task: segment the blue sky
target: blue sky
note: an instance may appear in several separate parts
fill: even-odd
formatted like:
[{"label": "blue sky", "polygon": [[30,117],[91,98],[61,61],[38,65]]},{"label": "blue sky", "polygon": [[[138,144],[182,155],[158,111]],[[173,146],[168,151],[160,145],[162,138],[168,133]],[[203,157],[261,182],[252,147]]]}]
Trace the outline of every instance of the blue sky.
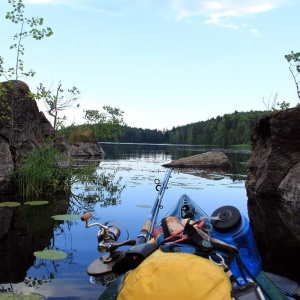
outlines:
[{"label": "blue sky", "polygon": [[[34,78],[19,78],[26,82],[34,93],[39,82],[47,86],[56,86],[60,80],[66,90],[74,85],[82,92],[79,102],[81,108],[65,110],[69,122],[82,123],[83,110],[92,109],[101,110],[104,104],[124,110],[124,119],[129,126],[156,129],[166,129],[208,119],[236,111],[265,110],[263,100],[273,102],[274,95],[278,93],[278,102],[287,101],[294,107],[298,102],[295,85],[284,56],[292,51],[299,52],[300,0],[24,0],[26,17],[43,17],[45,21],[44,25],[51,27],[54,32],[52,37],[37,41],[29,38],[23,41],[25,47],[24,66],[33,69],[37,72]],[[7,0],[0,0],[1,35],[0,54],[4,59],[6,68],[13,66],[15,61],[15,53],[9,49],[14,33],[19,32],[19,27],[6,20],[5,15],[9,8]],[[43,103],[39,102],[39,106],[43,111]]]}]

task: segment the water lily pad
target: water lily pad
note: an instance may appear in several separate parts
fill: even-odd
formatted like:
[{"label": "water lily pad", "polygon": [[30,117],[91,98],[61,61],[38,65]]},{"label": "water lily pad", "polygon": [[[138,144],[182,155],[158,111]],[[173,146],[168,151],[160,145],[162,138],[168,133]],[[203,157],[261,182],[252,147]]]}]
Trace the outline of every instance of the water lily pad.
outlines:
[{"label": "water lily pad", "polygon": [[18,202],[2,202],[1,204],[0,202],[0,207],[15,207],[20,206],[20,203]]},{"label": "water lily pad", "polygon": [[64,259],[68,256],[67,255],[65,252],[57,250],[52,250],[46,249],[48,250],[38,251],[37,251],[33,253],[35,257],[43,259],[56,260]]},{"label": "water lily pad", "polygon": [[153,207],[150,205],[146,205],[140,204],[135,206],[138,206],[136,207],[145,208],[149,208]]},{"label": "water lily pad", "polygon": [[26,294],[26,295],[22,293],[18,294],[16,294],[12,292],[7,292],[9,293],[0,293],[0,300],[41,300],[46,299],[42,295],[34,293]]},{"label": "water lily pad", "polygon": [[44,205],[50,203],[47,201],[28,201],[30,202],[26,202],[23,204],[32,205]]},{"label": "water lily pad", "polygon": [[81,218],[81,215],[73,214],[60,214],[62,215],[58,215],[50,216],[55,220],[65,221],[72,220],[76,220]]}]

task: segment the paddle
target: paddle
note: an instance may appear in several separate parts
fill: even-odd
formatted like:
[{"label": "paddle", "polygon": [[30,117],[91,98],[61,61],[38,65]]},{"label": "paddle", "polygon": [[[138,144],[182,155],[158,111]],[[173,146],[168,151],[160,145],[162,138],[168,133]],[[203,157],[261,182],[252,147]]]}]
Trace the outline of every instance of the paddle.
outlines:
[{"label": "paddle", "polygon": [[172,170],[171,168],[166,171],[163,182],[160,186],[157,197],[153,206],[150,214],[148,218],[143,225],[143,226],[137,238],[136,243],[137,245],[142,243],[146,243],[152,236],[153,229],[156,224],[157,219],[159,210],[161,206],[162,199],[170,177]]}]

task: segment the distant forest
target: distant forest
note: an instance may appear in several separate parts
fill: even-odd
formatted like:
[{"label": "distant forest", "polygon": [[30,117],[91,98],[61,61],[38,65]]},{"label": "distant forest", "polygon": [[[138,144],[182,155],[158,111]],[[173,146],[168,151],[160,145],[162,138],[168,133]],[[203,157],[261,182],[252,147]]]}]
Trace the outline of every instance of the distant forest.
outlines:
[{"label": "distant forest", "polygon": [[[224,146],[242,144],[251,144],[251,133],[257,121],[262,118],[269,115],[270,111],[261,111],[239,112],[235,111],[234,113],[216,117],[205,121],[201,121],[178,127],[174,127],[170,130],[155,130],[129,127],[123,125],[122,130],[123,134],[118,136],[118,142],[135,143],[159,143],[182,144],[205,145],[220,145]],[[116,140],[101,140],[101,142],[112,142]]]}]

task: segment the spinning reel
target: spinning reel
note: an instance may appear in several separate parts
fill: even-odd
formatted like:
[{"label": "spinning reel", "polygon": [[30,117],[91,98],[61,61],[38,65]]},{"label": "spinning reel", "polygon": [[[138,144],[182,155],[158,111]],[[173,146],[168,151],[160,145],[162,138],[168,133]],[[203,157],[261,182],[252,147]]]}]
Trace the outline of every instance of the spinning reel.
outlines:
[{"label": "spinning reel", "polygon": [[108,222],[103,224],[97,222],[93,223],[89,223],[89,219],[92,217],[92,213],[88,212],[81,216],[81,220],[86,222],[86,229],[95,226],[100,227],[97,234],[98,244],[97,248],[100,253],[108,253],[99,257],[90,264],[87,269],[88,274],[93,277],[93,282],[98,282],[99,280],[102,284],[106,284],[116,277],[117,275],[113,273],[112,268],[116,261],[120,258],[125,255],[123,251],[116,251],[119,247],[127,245],[130,246],[134,246],[137,240],[129,239],[122,242],[117,242],[121,234],[121,230],[117,226],[113,225],[107,226]]}]

